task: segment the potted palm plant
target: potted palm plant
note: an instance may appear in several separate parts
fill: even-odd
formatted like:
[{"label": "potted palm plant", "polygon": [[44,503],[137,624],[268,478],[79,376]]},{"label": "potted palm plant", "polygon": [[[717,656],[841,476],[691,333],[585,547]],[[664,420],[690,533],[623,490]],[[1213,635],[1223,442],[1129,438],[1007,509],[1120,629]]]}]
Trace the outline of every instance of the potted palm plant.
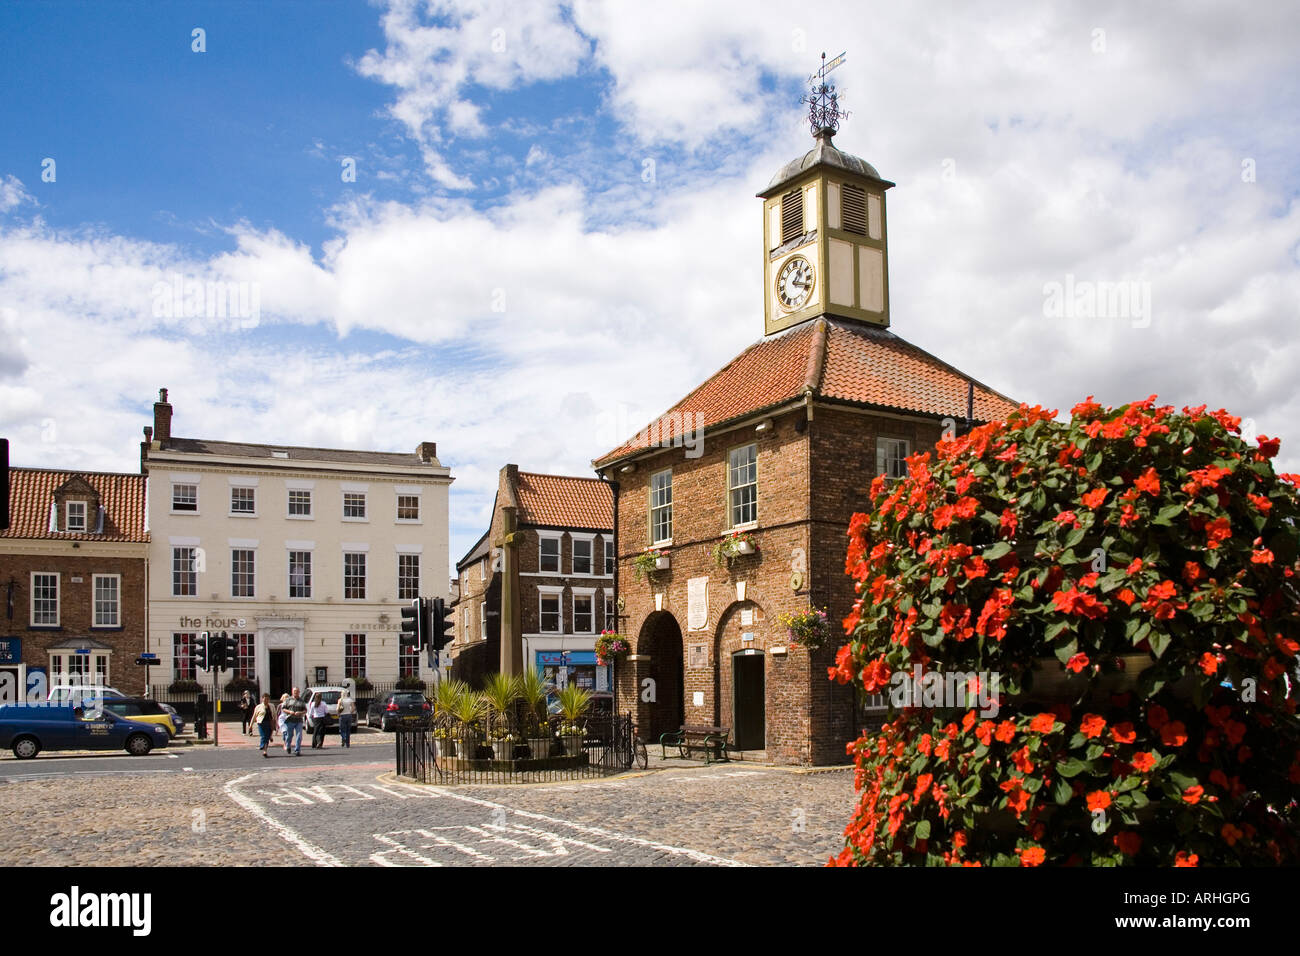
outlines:
[{"label": "potted palm plant", "polygon": [[489,736],[492,742],[495,758],[499,760],[508,760],[512,758],[514,736],[509,727],[509,714],[512,704],[520,698],[520,691],[517,679],[510,675],[496,673],[489,676],[484,686],[483,697],[489,707]]},{"label": "potted palm plant", "polygon": [[558,698],[562,719],[560,733],[567,756],[576,756],[580,753],[583,733],[579,722],[590,704],[591,693],[573,684],[570,684],[561,689]]},{"label": "potted palm plant", "polygon": [[434,706],[435,738],[438,742],[439,752],[442,756],[453,756],[455,752],[455,730],[456,718],[455,713],[457,702],[470,691],[466,682],[454,679],[438,681],[433,702]]},{"label": "potted palm plant", "polygon": [[462,758],[471,759],[476,757],[481,730],[478,724],[484,713],[483,699],[466,685],[462,683],[448,711],[458,728],[459,744],[458,749]]},{"label": "potted palm plant", "polygon": [[527,706],[529,719],[527,729],[530,752],[533,759],[541,759],[549,756],[552,738],[546,714],[547,684],[540,672],[531,669],[525,671],[518,679],[519,698]]}]

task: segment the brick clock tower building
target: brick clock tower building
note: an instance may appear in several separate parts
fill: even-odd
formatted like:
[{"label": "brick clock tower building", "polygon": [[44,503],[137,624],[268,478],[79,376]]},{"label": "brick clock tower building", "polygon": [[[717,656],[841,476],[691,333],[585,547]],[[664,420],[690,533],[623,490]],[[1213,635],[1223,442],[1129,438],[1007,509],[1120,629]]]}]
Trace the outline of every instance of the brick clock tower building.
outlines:
[{"label": "brick clock tower building", "polygon": [[[857,737],[865,717],[849,688],[834,685],[825,677],[844,635],[839,625],[857,597],[845,571],[846,531],[853,512],[866,510],[872,477],[905,475],[904,458],[932,446],[945,430],[1005,417],[1017,404],[891,332],[885,192],[892,186],[869,164],[834,147],[829,123],[816,131],[814,149],[783,167],[763,191],[764,336],[628,442],[592,462],[602,477],[616,482],[621,631],[633,645],[630,660],[617,669],[618,708],[631,711],[647,741],[684,723],[727,726],[733,746],[780,764],[813,765],[845,762],[845,743]],[[825,608],[832,628],[828,645],[814,652],[792,643],[778,615]],[[737,531],[749,535],[754,553],[716,556],[716,548]],[[660,568],[638,576],[632,561],[648,551],[664,552]]]}]

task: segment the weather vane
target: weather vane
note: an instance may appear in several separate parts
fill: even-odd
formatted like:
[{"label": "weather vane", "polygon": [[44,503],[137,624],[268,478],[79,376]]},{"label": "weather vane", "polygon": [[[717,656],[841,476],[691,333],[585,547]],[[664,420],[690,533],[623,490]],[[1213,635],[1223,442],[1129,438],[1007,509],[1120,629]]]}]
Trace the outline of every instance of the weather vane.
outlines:
[{"label": "weather vane", "polygon": [[838,95],[833,85],[826,83],[826,75],[846,61],[846,52],[840,54],[828,62],[824,51],[821,56],[822,63],[818,71],[808,77],[809,92],[801,97],[800,102],[808,105],[811,132],[815,135],[824,130],[829,130],[833,133],[838,131],[841,120],[848,117],[849,113],[839,108]]}]

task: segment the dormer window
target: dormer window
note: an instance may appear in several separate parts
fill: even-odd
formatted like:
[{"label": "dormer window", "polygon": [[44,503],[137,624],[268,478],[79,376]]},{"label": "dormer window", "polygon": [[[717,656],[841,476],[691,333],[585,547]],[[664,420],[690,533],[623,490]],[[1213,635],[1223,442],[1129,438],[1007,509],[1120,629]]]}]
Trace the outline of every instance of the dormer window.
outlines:
[{"label": "dormer window", "polygon": [[65,530],[69,532],[85,532],[87,528],[87,504],[83,501],[67,501],[66,506],[66,525]]}]

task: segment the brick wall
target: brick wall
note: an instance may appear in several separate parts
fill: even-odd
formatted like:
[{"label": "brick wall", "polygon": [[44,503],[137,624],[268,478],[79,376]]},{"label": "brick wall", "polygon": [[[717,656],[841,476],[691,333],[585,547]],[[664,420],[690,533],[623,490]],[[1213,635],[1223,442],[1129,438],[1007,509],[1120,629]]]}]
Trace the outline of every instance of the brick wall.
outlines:
[{"label": "brick wall", "polygon": [[[15,582],[13,619],[0,609],[0,636],[21,638],[23,663],[30,667],[49,667],[49,648],[73,638],[88,637],[113,647],[109,662],[109,683],[127,694],[145,694],[144,668],[134,662],[145,649],[146,621],[146,578],[145,559],[110,556],[80,555],[70,549],[64,554],[39,555],[0,553],[0,597],[5,594],[3,587],[12,578]],[[59,573],[59,628],[30,628],[31,572]],[[120,574],[120,629],[93,628],[93,578],[95,574]]]}]

